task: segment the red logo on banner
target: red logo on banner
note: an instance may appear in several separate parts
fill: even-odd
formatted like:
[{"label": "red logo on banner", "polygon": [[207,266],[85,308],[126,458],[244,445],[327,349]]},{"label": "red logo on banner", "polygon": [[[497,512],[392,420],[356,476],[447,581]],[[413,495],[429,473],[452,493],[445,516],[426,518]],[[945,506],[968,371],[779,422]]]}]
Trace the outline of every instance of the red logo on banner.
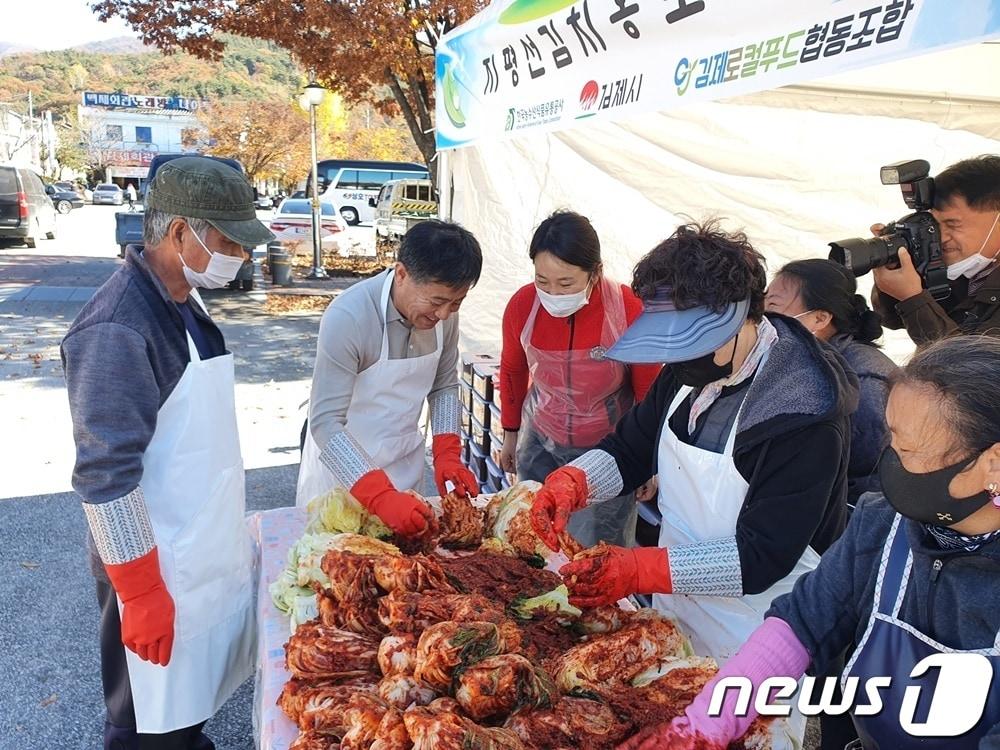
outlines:
[{"label": "red logo on banner", "polygon": [[584,110],[590,110],[596,104],[599,93],[599,87],[596,81],[591,80],[584,85],[580,95],[580,107]]}]

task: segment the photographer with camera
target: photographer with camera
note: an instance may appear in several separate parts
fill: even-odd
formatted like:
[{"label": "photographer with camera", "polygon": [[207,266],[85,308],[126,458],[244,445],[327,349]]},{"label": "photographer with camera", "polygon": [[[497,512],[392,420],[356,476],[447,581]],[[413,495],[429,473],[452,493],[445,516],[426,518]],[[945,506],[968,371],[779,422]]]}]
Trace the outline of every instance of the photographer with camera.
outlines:
[{"label": "photographer with camera", "polygon": [[858,276],[872,269],[874,273],[873,307],[881,314],[885,326],[892,329],[904,328],[918,346],[955,334],[1000,332],[1000,155],[986,155],[957,162],[933,179],[926,176],[929,165],[924,161],[907,162],[882,168],[883,184],[900,183],[906,204],[917,211],[887,226],[873,225],[874,239],[832,243],[831,257],[849,268]]}]

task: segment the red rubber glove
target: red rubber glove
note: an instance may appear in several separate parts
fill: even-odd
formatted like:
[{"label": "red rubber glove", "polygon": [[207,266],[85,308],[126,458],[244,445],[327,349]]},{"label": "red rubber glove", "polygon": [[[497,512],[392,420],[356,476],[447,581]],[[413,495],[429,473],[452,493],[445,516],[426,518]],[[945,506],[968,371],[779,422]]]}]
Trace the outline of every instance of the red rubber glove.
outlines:
[{"label": "red rubber glove", "polygon": [[671,593],[672,587],[667,549],[655,547],[623,548],[600,543],[565,565],[559,571],[570,592],[569,602],[580,609],[614,604],[624,597],[634,593]]},{"label": "red rubber glove", "polygon": [[479,493],[479,486],[475,476],[461,461],[461,443],[458,435],[453,433],[445,433],[432,437],[432,449],[435,481],[440,497],[449,494],[444,483],[450,481],[455,485],[454,493],[461,497],[476,497]]},{"label": "red rubber glove", "polygon": [[350,493],[370,512],[377,516],[397,534],[404,537],[418,536],[426,530],[433,516],[431,509],[414,495],[398,491],[383,470],[376,469],[362,476],[351,488]]},{"label": "red rubber glove", "polygon": [[169,663],[173,644],[175,608],[172,598],[167,590],[160,571],[156,547],[141,557],[126,563],[104,565],[111,583],[123,605],[121,621],[121,636],[124,646],[138,655],[141,659],[164,666]]},{"label": "red rubber glove", "polygon": [[671,722],[648,727],[617,747],[618,750],[726,750],[728,743],[720,741],[715,741],[691,729],[685,717],[678,717]]},{"label": "red rubber glove", "polygon": [[586,475],[581,469],[571,466],[564,466],[550,473],[535,497],[531,511],[532,526],[539,538],[553,551],[559,551],[558,533],[564,531],[570,515],[585,506],[589,494]]}]

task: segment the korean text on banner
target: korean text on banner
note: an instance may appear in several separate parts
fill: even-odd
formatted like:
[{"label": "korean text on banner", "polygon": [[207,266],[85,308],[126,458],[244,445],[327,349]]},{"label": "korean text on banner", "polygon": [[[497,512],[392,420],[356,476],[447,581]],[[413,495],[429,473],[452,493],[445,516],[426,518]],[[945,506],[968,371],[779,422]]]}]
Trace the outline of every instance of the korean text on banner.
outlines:
[{"label": "korean text on banner", "polygon": [[716,0],[500,0],[446,36],[438,47],[436,62],[436,129],[438,149],[458,148],[484,138],[508,137],[526,128],[560,129],[590,118],[618,119],[635,113],[667,110],[687,102],[711,100],[773,88],[849,70],[1000,36],[1000,0]]}]

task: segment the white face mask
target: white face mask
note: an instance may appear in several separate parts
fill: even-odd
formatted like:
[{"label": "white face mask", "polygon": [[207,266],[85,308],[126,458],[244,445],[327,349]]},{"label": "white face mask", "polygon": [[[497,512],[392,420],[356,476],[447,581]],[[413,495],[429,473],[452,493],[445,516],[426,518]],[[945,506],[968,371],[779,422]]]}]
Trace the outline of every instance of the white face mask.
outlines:
[{"label": "white face mask", "polygon": [[199,272],[188,267],[181,254],[181,261],[185,278],[192,287],[207,289],[218,289],[223,287],[234,280],[244,261],[242,257],[234,257],[210,250],[192,228],[192,234],[205,251],[211,256],[205,271]]},{"label": "white face mask", "polygon": [[[793,319],[798,319],[805,315],[811,314],[815,310],[808,310],[804,312],[797,315],[793,316],[792,315]],[[811,334],[815,335],[816,332],[811,329],[806,328]]]},{"label": "white face mask", "polygon": [[558,295],[554,295],[546,292],[536,286],[536,290],[541,304],[550,315],[559,318],[568,317],[583,308],[588,303],[591,286],[589,283],[586,288],[577,293]]},{"label": "white face mask", "polygon": [[996,260],[1000,250],[991,257],[982,256],[981,252],[989,240],[1000,219],[1000,213],[998,213],[989,232],[984,239],[978,252],[946,267],[947,278],[952,281],[956,280],[960,277],[973,278],[987,268]]}]

